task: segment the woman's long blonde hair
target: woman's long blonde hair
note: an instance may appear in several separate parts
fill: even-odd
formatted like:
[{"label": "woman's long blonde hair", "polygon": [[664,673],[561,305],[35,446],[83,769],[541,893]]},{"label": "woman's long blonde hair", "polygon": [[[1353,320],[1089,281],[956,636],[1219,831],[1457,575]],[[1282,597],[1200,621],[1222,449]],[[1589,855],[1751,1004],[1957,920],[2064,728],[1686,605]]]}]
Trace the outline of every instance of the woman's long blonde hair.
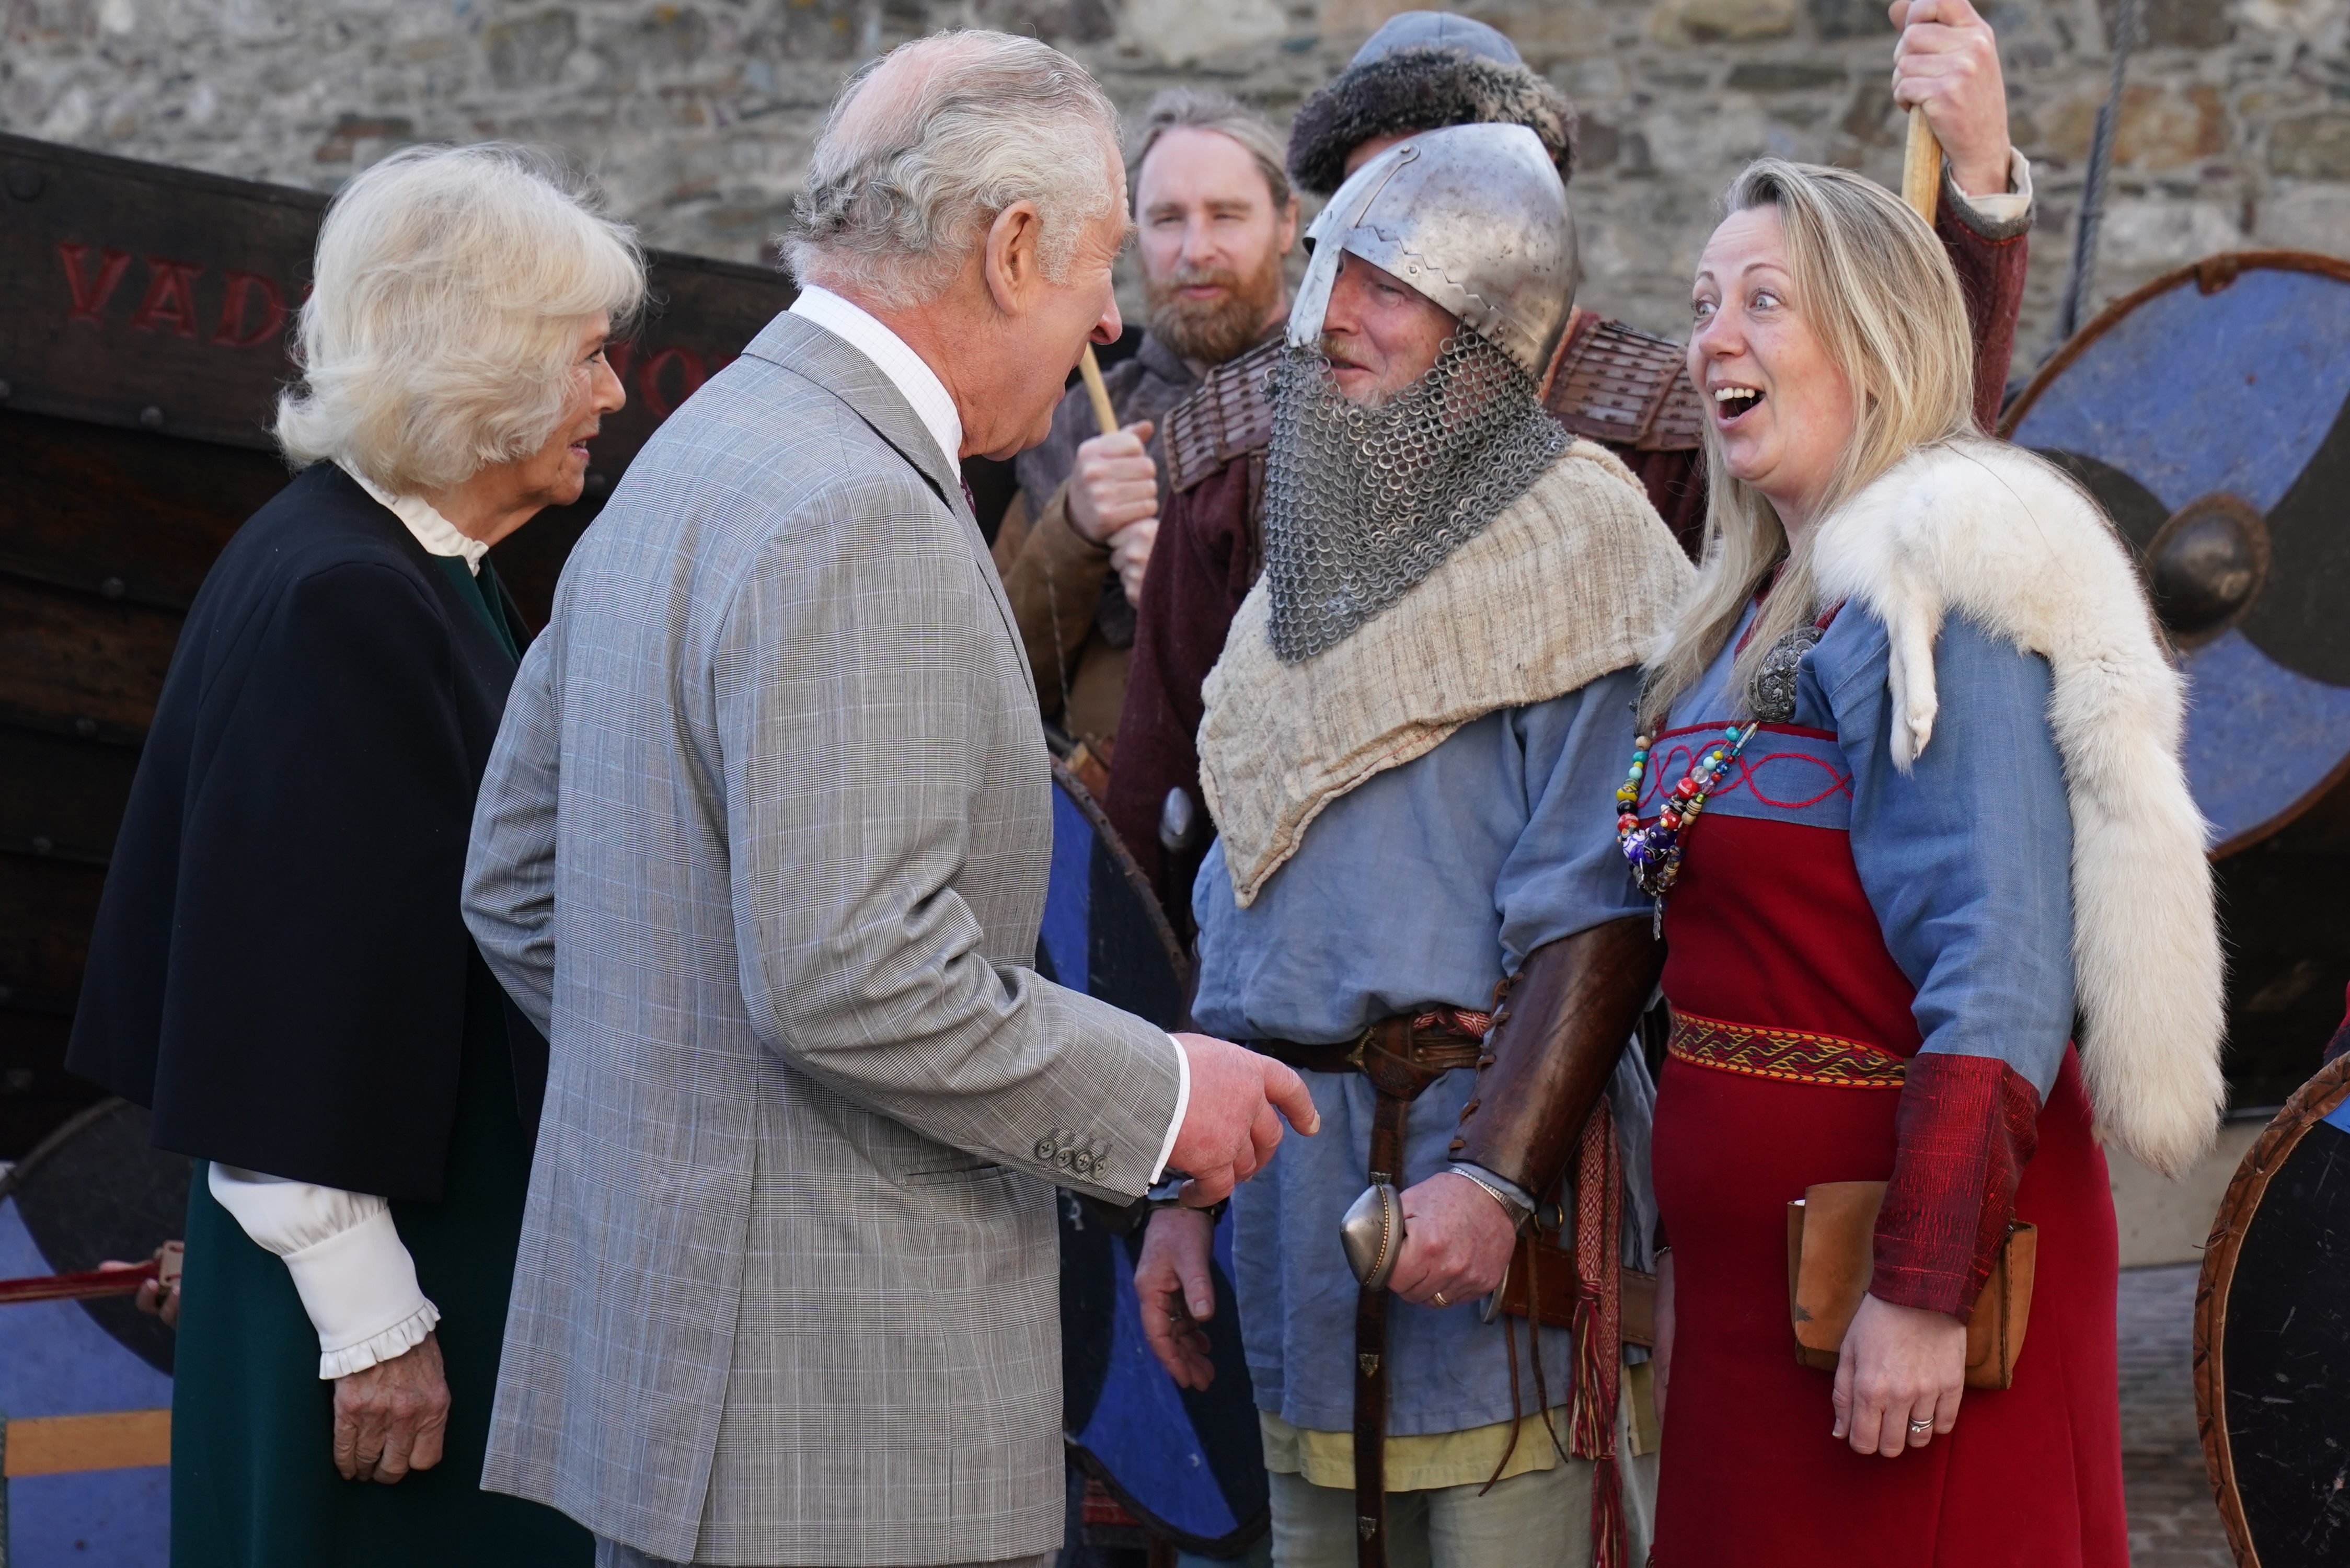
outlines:
[{"label": "woman's long blonde hair", "polygon": [[[1814,514],[1820,519],[1915,450],[1973,435],[1973,345],[1959,283],[1939,241],[1920,216],[1889,192],[1853,171],[1766,158],[1747,166],[1723,196],[1723,217],[1768,205],[1779,213],[1792,284],[1791,305],[1853,387],[1857,423]],[[1731,671],[1731,691],[1742,694],[1773,643],[1819,614],[1808,543],[1819,534],[1814,526],[1790,558],[1782,520],[1764,495],[1726,472],[1717,434],[1710,418],[1705,422],[1709,517],[1700,574],[1649,660],[1640,706],[1640,726],[1652,735],[1674,701],[1696,683],[1727,641],[1753,596],[1783,558],[1787,562]]]}]

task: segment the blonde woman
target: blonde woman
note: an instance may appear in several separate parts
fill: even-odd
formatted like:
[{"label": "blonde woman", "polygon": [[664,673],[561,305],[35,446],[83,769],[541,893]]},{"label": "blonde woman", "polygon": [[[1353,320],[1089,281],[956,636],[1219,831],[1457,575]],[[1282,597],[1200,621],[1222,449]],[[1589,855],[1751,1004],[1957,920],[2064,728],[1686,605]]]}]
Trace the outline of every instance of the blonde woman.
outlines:
[{"label": "blonde woman", "polygon": [[[1970,413],[1971,358],[1959,285],[1927,225],[1885,191],[1846,171],[1762,161],[1736,181],[1697,274],[1690,368],[1709,402],[1710,538],[1700,579],[1650,665],[1617,833],[1641,887],[1660,899],[1673,1030],[1657,1113],[1653,1159],[1668,1243],[1659,1323],[1665,1417],[1655,1563],[1668,1568],[1792,1564],[2126,1564],[2116,1391],[2116,1225],[2094,1125],[2158,1168],[2176,1172],[2205,1146],[2220,1104],[2220,967],[2199,826],[2178,759],[2181,691],[2125,551],[2091,503],[2046,464],[1981,436]],[[1798,1365],[1789,1319],[1785,1206],[1815,1182],[1883,1181],[1871,1279],[1832,1375]],[[2012,1220],[2037,1226],[2037,1278],[2011,1387],[1966,1388],[1966,1323]]]},{"label": "blonde woman", "polygon": [[599,420],[623,405],[604,343],[644,294],[637,245],[548,162],[515,149],[402,151],[352,180],[328,210],[298,331],[303,382],[282,400],[276,435],[299,474],[230,542],[192,605],[147,741],[98,919],[69,1062],[76,1071],[152,1109],[155,1142],[200,1158],[190,1203],[173,1409],[172,1560],[178,1566],[586,1563],[589,1537],[556,1512],[478,1488],[546,1051],[505,1002],[462,925],[458,895],[474,798],[526,633],[485,552],[546,506],[577,500]]}]

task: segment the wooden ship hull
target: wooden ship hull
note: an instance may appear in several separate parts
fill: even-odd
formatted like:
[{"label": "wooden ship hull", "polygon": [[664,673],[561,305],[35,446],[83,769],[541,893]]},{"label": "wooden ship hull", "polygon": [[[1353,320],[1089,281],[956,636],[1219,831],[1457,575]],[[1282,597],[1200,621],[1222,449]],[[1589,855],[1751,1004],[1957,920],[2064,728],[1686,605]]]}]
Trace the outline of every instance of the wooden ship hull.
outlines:
[{"label": "wooden ship hull", "polygon": [[[321,194],[152,165],[0,134],[0,1161],[18,1158],[99,1093],[64,1072],[64,1054],[108,857],[182,621],[210,566],[233,533],[290,477],[266,433],[279,389],[295,376],[286,348],[327,199]],[[790,282],[763,268],[651,252],[652,309],[639,336],[612,351],[630,402],[598,435],[586,497],[542,514],[494,554],[533,624],[543,624],[562,563],[636,451],[664,417],[792,300]]]}]

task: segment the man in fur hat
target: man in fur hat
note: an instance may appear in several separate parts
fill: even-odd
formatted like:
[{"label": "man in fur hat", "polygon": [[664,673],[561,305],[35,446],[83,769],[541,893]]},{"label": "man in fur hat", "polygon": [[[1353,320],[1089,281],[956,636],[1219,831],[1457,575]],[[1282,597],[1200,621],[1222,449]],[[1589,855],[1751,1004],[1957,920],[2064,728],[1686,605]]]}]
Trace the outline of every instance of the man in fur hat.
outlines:
[{"label": "man in fur hat", "polygon": [[[1485,124],[1428,131],[1378,154],[1344,184],[1315,225],[1315,250],[1270,375],[1273,431],[1263,468],[1264,573],[1241,606],[1206,697],[1200,742],[1206,797],[1221,833],[1196,883],[1200,1022],[1301,1069],[1326,1125],[1315,1148],[1286,1147],[1234,1201],[1234,1289],[1267,1450],[1276,1560],[1287,1566],[1400,1559],[1482,1568],[1624,1558],[1627,1531],[1616,1490],[1614,1375],[1576,1376],[1575,1365],[1618,1356],[1606,1323],[1558,1327],[1575,1265],[1520,1231],[1555,1244],[1558,1182],[1655,975],[1653,935],[1589,803],[1607,800],[1628,747],[1638,659],[1690,576],[1687,560],[1625,465],[1544,412],[1537,384],[1568,327],[1575,269],[1573,223],[1549,148],[1527,128]],[[1137,1278],[1146,1331],[1173,1376],[1196,1388],[1212,1375],[1196,1321],[1215,1312],[1207,1216],[1168,1207],[1152,1215]],[[1533,1324],[1477,1307],[1513,1267]],[[1367,1231],[1348,1214],[1369,1185],[1389,1213]],[[1343,1220],[1369,1269],[1359,1288],[1337,1244]],[[1621,1220],[1607,1214],[1592,1238],[1612,1251]],[[1508,1006],[1488,1014],[1503,976],[1513,976]]]},{"label": "man in fur hat", "polygon": [[[1162,821],[1174,827],[1199,800],[1194,735],[1201,719],[1201,683],[1222,649],[1227,627],[1263,561],[1257,515],[1271,417],[1263,389],[1268,349],[1231,360],[1167,415],[1159,430],[1170,484],[1139,619],[1116,746],[1120,762],[1105,808],[1123,839],[1180,911],[1205,834],[1162,850]],[[1897,0],[1896,102],[1921,106],[1948,155],[1936,228],[1960,278],[1976,338],[1978,416],[1987,429],[1996,421],[2022,300],[2033,205],[2028,164],[2009,147],[2006,100],[1994,37],[1966,0]],[[1573,174],[1575,109],[1492,26],[1445,12],[1405,12],[1377,31],[1338,78],[1306,100],[1294,121],[1287,161],[1299,188],[1326,198],[1351,171],[1406,135],[1440,126],[1482,123],[1523,125],[1539,138],[1564,182]],[[1640,477],[1659,514],[1693,554],[1702,524],[1705,487],[1699,463],[1700,406],[1679,343],[1577,309],[1546,368],[1546,405],[1566,430],[1606,445]],[[1169,813],[1168,795],[1183,790],[1183,808]]]}]

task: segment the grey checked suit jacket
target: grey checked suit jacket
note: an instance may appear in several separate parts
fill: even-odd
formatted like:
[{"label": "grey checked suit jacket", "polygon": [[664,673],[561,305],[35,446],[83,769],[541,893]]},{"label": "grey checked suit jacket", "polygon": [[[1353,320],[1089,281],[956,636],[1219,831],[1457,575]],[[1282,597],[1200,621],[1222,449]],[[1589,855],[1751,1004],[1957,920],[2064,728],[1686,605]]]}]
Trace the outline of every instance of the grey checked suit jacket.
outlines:
[{"label": "grey checked suit jacket", "polygon": [[[483,1485],[553,1505],[600,1533],[664,1559],[692,1560],[717,1501],[733,1522],[710,1561],[888,1563],[986,1561],[1046,1552],[1059,1541],[1063,1503],[1054,1181],[1130,1198],[1146,1185],[1179,1096],[1176,1055],[1159,1030],[1032,971],[1052,836],[1047,762],[1013,618],[951,464],[889,381],[843,339],[785,314],[657,431],[568,562],[549,627],[523,662],[479,802],[466,879],[466,918],[487,960],[553,1047]],[[755,1387],[764,1401],[724,1440],[761,1446],[719,1473],[766,1475],[750,1496],[708,1497],[727,1402]]]}]

